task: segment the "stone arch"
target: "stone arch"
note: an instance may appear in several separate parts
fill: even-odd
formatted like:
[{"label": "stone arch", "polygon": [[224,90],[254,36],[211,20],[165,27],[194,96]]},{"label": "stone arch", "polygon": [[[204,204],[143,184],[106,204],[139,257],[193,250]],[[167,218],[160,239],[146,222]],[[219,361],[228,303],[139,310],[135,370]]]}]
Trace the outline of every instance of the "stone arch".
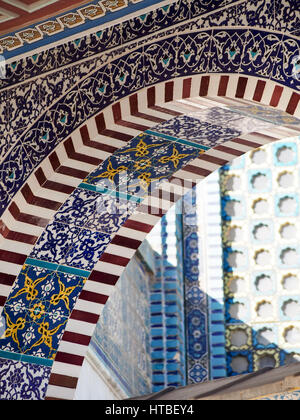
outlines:
[{"label": "stone arch", "polygon": [[[240,105],[252,101],[283,110],[289,114],[299,115],[299,94],[295,91],[298,81],[292,75],[292,63],[287,61],[283,67],[276,60],[286,47],[288,39],[282,40],[278,33],[271,33],[266,31],[225,29],[182,33],[145,44],[112,60],[80,81],[58,100],[52,102],[44,113],[21,137],[14,151],[21,147],[31,154],[31,167],[23,174],[15,174],[11,160],[3,162],[3,172],[8,171],[6,177],[8,188],[13,184],[13,188],[6,193],[2,211],[2,230],[7,241],[18,239],[24,244],[24,254],[17,254],[12,251],[4,252],[1,260],[14,265],[16,275],[25,261],[38,237],[43,233],[49,222],[68,196],[78,185],[77,180],[85,177],[84,171],[76,166],[75,161],[83,163],[91,168],[97,166],[102,158],[79,152],[77,146],[99,151],[107,158],[114,151],[116,142],[120,146],[135,137],[134,133],[144,132],[161,121],[178,116],[180,107],[186,109],[182,115],[195,106],[184,101],[192,97],[206,97],[207,104]],[[110,288],[117,278],[146,233],[155,222],[154,218],[147,223],[133,216],[128,219],[102,254],[89,278],[93,283],[92,289],[84,288],[73,310],[60,344],[54,365],[47,397],[54,398],[58,395],[71,398],[85,350],[99,315],[99,310],[107,298]],[[190,182],[190,186],[233,158],[270,141],[295,135],[297,131],[292,125],[292,120],[282,118],[282,126],[277,123],[276,130],[231,138],[226,144],[216,144],[170,176]],[[11,299],[18,287],[16,282],[10,291],[14,275],[8,274],[4,279],[5,291],[0,301],[3,307],[7,297]],[[159,218],[182,193],[174,190],[169,199],[158,204]],[[94,134],[115,139],[113,147],[110,143],[95,144]],[[28,230],[19,232],[22,223],[36,226],[36,235],[30,235]],[[16,352],[17,356],[10,352],[10,360],[31,361],[21,352]],[[49,190],[59,193],[61,201],[50,200],[47,195]],[[76,179],[73,183],[58,182],[59,174]],[[85,325],[87,334],[79,334],[72,323]],[[260,47],[260,54],[265,55],[265,60],[260,60],[252,45],[256,42]],[[97,289],[99,271],[107,280]],[[86,312],[86,302],[94,303],[95,312]],[[48,217],[41,217],[40,208],[51,210]],[[297,44],[292,36],[289,45],[297,52]],[[31,206],[35,208],[26,213],[25,209]],[[112,260],[118,254],[118,264]],[[175,107],[171,103],[182,100]],[[89,127],[91,117],[95,115],[93,122]],[[64,165],[69,159],[71,167]],[[15,220],[20,224],[14,229]],[[114,265],[119,269],[110,271]],[[10,308],[13,302],[9,300]]]},{"label": "stone arch", "polygon": [[[63,393],[65,398],[71,398],[79,373],[79,367],[83,360],[82,353],[87,346],[99,314],[86,311],[87,305],[98,305],[97,310],[104,304],[110,292],[112,286],[146,234],[160,217],[185,190],[181,190],[177,197],[173,196],[164,203],[160,203],[158,215],[149,218],[146,224],[144,214],[140,219],[136,216],[130,216],[117,234],[118,238],[105,251],[91,273],[88,281],[90,289],[84,289],[75,306],[62,339],[53,368],[47,398],[54,398]],[[217,84],[212,83],[213,76],[207,76],[180,79],[163,83],[164,90],[159,86],[155,86],[155,92],[164,93],[164,98],[177,100],[176,109],[172,100],[147,104],[150,114],[146,114],[147,107],[141,108],[132,106],[139,103],[139,94],[130,96],[128,100],[130,112],[122,112],[126,107],[125,102],[113,105],[110,111],[110,118],[114,118],[113,124],[108,126],[130,127],[137,126],[140,132],[143,124],[137,124],[138,119],[141,123],[147,115],[152,118],[152,126],[159,122],[154,117],[155,112],[151,114],[151,109],[161,114],[175,118],[179,115],[192,110],[194,101],[189,101],[188,87],[197,84],[200,92],[204,85],[207,87],[206,94],[209,94],[209,86],[211,82],[215,93]],[[190,182],[189,188],[198,180],[203,178],[215,169],[233,158],[270,141],[274,141],[279,138],[295,135],[297,129],[290,126],[286,128],[277,126],[270,129],[268,134],[255,132],[251,140],[242,136],[232,139],[224,145],[218,145],[202,154],[177,173],[180,179],[185,179],[188,175]],[[82,142],[83,149],[94,145],[88,130],[111,130],[102,124],[105,119],[104,114],[100,114],[97,119],[84,125],[59,147],[63,150],[68,159],[86,163],[91,161],[96,166],[95,156],[91,156],[75,151],[81,148],[74,147],[74,140],[78,146],[78,141]],[[28,185],[32,192],[32,185],[40,181],[40,186],[45,189],[58,188],[51,179],[42,179],[47,164],[55,161],[52,153],[48,163],[44,161],[32,177],[36,181],[28,180]],[[235,104],[239,83],[239,79],[235,78],[236,85],[232,84],[237,90],[232,92],[232,98],[222,95],[221,97],[203,96],[203,101],[210,105]],[[229,77],[218,76],[217,92],[224,91],[224,80],[230,83]],[[79,324],[85,325],[87,334],[81,334],[74,331]],[[256,80],[256,84],[252,83],[253,89],[252,93],[247,95],[254,95],[261,80]],[[54,174],[56,169],[64,167],[58,158],[59,163],[51,167]],[[36,195],[28,193],[26,198],[34,204]],[[99,275],[106,278],[99,288]],[[59,157],[61,152],[57,149],[54,153]],[[25,213],[20,211],[18,216],[22,218]],[[149,96],[153,88],[147,90]],[[129,121],[132,116],[135,122]],[[284,121],[292,123],[292,119]],[[146,92],[140,92],[141,97]],[[81,139],[77,138],[80,132]],[[63,168],[64,173],[68,172]],[[6,237],[10,236],[9,232]]]}]

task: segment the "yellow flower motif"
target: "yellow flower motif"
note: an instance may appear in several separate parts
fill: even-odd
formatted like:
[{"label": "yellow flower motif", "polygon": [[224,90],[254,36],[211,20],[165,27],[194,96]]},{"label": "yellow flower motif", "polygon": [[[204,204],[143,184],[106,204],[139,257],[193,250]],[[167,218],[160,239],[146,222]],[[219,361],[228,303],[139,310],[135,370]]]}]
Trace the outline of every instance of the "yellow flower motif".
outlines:
[{"label": "yellow flower motif", "polygon": [[108,179],[112,182],[114,181],[114,177],[118,174],[122,172],[126,171],[129,169],[125,166],[119,166],[118,168],[114,169],[112,166],[112,164],[110,160],[107,167],[107,171],[104,172],[98,175],[92,177],[88,177],[83,180],[83,182],[87,182],[100,178],[104,178]]},{"label": "yellow flower motif", "polygon": [[172,162],[173,163],[175,168],[177,168],[180,161],[182,159],[191,155],[187,154],[179,154],[178,150],[176,148],[174,144],[173,146],[173,154],[170,156],[161,157],[159,160],[159,162],[164,163]]},{"label": "yellow flower motif", "polygon": [[41,318],[45,313],[45,307],[41,302],[34,304],[33,308],[30,309],[30,317],[35,321]]},{"label": "yellow flower motif", "polygon": [[135,170],[141,170],[151,167],[151,160],[149,159],[142,159],[142,160],[135,162],[134,166]]}]

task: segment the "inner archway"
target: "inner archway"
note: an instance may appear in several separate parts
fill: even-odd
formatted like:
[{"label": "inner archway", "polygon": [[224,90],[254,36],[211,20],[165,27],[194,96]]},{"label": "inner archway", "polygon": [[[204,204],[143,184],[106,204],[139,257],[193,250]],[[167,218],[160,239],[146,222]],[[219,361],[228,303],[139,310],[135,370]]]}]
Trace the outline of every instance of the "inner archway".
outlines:
[{"label": "inner archway", "polygon": [[[166,194],[171,184],[166,182],[160,189],[161,193],[153,192],[154,198],[154,206],[151,196],[143,197],[147,204],[152,204],[152,210],[156,208],[159,212],[146,216],[148,223],[145,223],[145,215],[148,211],[139,216],[134,215],[128,218],[117,234],[114,235],[111,243],[102,254],[99,262],[93,259],[88,261],[94,261],[93,266],[89,265],[84,267],[73,267],[76,269],[84,271],[81,274],[87,275],[86,271],[89,271],[89,279],[86,284],[88,288],[84,288],[71,314],[70,320],[67,324],[56,358],[53,369],[53,374],[50,380],[50,385],[48,389],[48,397],[56,397],[56,395],[51,395],[51,392],[57,393],[58,388],[60,397],[63,388],[66,398],[70,398],[76,382],[76,378],[79,368],[82,363],[85,344],[82,343],[88,343],[90,335],[86,334],[87,330],[91,332],[99,316],[99,310],[107,298],[105,293],[100,293],[101,286],[97,289],[97,284],[100,278],[98,273],[102,273],[101,279],[108,276],[114,276],[113,271],[114,266],[115,273],[121,272],[123,268],[131,257],[141,242],[143,235],[151,228],[151,224],[166,211],[169,206],[176,200],[176,195],[181,196],[185,190],[212,171],[216,167],[220,166],[230,160],[234,157],[263,144],[267,141],[273,141],[278,138],[278,133],[284,137],[291,135],[296,135],[298,121],[284,114],[275,112],[267,122],[264,117],[256,119],[262,124],[262,134],[257,133],[251,136],[251,141],[247,136],[249,132],[245,135],[241,132],[238,134],[235,130],[233,138],[225,138],[226,142],[222,145],[218,145],[217,141],[213,145],[212,150],[205,151],[207,146],[201,146],[201,143],[190,141],[184,133],[177,137],[164,133],[163,123],[161,123],[162,130],[160,130],[157,120],[158,117],[156,113],[156,121],[148,122],[149,128],[144,129],[144,143],[156,133],[156,142],[148,142],[148,146],[152,145],[167,146],[171,145],[173,153],[168,153],[165,160],[163,156],[157,155],[157,162],[162,159],[161,163],[173,163],[174,167],[172,172],[163,173],[163,176],[173,180],[179,179],[180,183],[174,183],[175,187],[170,194]],[[164,85],[165,89],[170,99],[170,88],[177,88],[177,92],[184,92],[183,97],[175,104],[171,101],[164,102],[160,103],[155,101],[154,110],[157,113],[164,114],[163,107],[166,111],[165,114],[173,116],[172,120],[165,124],[170,124],[171,121],[175,121],[175,134],[183,130],[178,123],[179,114],[188,114],[187,109],[193,113],[193,111],[200,112],[196,119],[197,123],[201,122],[201,113],[209,112],[210,107],[206,106],[213,105],[213,111],[217,111],[217,114],[225,121],[224,116],[232,115],[234,112],[234,117],[238,116],[237,120],[250,122],[253,117],[238,113],[225,107],[224,104],[220,107],[219,99],[215,98],[197,98],[189,101],[187,95],[187,86],[191,86],[191,83],[195,83],[195,79],[182,79],[179,83],[182,83],[180,90],[178,81],[169,82]],[[61,261],[53,259],[50,261],[46,259],[40,254],[34,254],[36,247],[34,247],[29,257],[31,260],[27,261],[33,264],[37,261],[44,261],[43,269],[50,269],[53,273],[61,272],[59,266]],[[126,120],[129,119],[127,126],[133,127],[136,123],[129,120],[133,117],[125,113],[118,114],[118,106],[113,107],[114,124],[122,126],[126,125]],[[236,105],[236,101],[222,96],[221,101],[233,106]],[[98,191],[93,191],[93,182],[87,183],[88,187],[86,191],[90,192],[90,197]],[[16,292],[12,292],[8,299],[9,304],[8,307],[12,307],[14,303],[11,299],[16,297]],[[44,242],[43,238],[48,230],[51,223],[47,225],[45,230],[37,244]],[[200,87],[210,79],[204,78],[197,78]],[[66,385],[66,378],[68,375],[70,387],[66,386],[60,387],[60,380]],[[103,121],[103,116],[99,116],[97,129],[101,128],[103,131],[103,124],[101,127],[99,122]],[[91,308],[90,301],[95,303],[94,312],[90,312],[86,309]],[[83,334],[79,333],[78,325],[83,325]],[[141,196],[138,195],[131,195],[138,198],[134,203],[139,203]],[[16,283],[13,290],[23,289]],[[46,263],[57,264],[57,266],[46,267]],[[221,77],[218,82],[224,84],[224,80],[228,80]],[[57,213],[61,215],[61,210],[65,207],[63,205]],[[19,278],[24,278],[25,272],[23,271]],[[138,143],[133,146],[128,149],[135,149]],[[289,128],[282,127],[288,122]],[[157,181],[159,177],[153,177],[153,181]],[[184,185],[183,181],[188,181],[188,186]],[[138,241],[136,238],[136,232],[139,232]],[[259,113],[259,108],[252,108],[253,109]],[[183,164],[179,166],[178,165],[183,158]],[[34,311],[37,320],[39,315]],[[278,118],[274,126],[274,118]],[[122,149],[116,151],[117,156]],[[110,193],[118,189],[110,189]],[[176,92],[171,99],[176,98]],[[193,153],[183,153],[189,150]],[[71,194],[76,195],[76,189]],[[71,274],[63,269],[65,274]],[[81,133],[85,129],[81,126]],[[277,136],[272,138],[272,133]],[[189,155],[187,156],[177,157],[181,155]],[[26,356],[26,350],[22,357]],[[224,140],[221,135],[219,139]],[[100,194],[106,191],[101,190]],[[229,132],[225,130],[227,136]],[[181,152],[178,150],[182,146]],[[199,148],[201,152],[206,151],[199,154]],[[173,162],[177,163],[176,167]],[[107,172],[108,167],[104,170]],[[206,112],[202,110],[206,108]],[[189,131],[192,128],[188,127]],[[268,134],[265,134],[267,129]],[[182,186],[187,187],[182,189]],[[66,375],[67,371],[70,374]],[[182,119],[186,121],[185,117]],[[111,278],[111,285],[113,281]],[[75,285],[79,288],[81,286]],[[81,203],[84,204],[85,200]],[[151,108],[150,106],[148,112]]]}]

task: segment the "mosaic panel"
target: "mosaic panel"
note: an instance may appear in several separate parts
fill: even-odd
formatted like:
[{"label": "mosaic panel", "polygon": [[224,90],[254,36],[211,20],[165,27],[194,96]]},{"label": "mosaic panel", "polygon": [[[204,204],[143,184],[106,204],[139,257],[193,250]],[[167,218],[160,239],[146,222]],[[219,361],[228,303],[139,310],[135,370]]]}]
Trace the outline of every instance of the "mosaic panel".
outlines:
[{"label": "mosaic panel", "polygon": [[51,368],[37,365],[4,359],[0,359],[0,400],[43,400],[45,395],[50,374]]},{"label": "mosaic panel", "polygon": [[[65,95],[53,106],[51,102],[57,85],[47,78],[48,97],[44,95],[39,82],[35,82],[25,91],[26,103],[22,102],[18,87],[9,93],[11,99],[19,103],[20,107],[11,108],[11,118],[21,132],[28,129],[19,142],[14,141],[11,151],[4,145],[6,156],[1,171],[1,184],[2,210],[34,169],[49,153],[56,145],[72,133],[74,129],[105,106],[118,99],[144,86],[176,76],[205,72],[211,70],[216,72],[237,70],[250,74],[258,70],[263,76],[268,68],[276,80],[282,79],[285,70],[291,71],[290,56],[287,55],[284,69],[277,61],[278,54],[286,50],[290,42],[293,53],[297,53],[298,44],[286,38],[279,44],[278,37],[256,31],[225,32],[216,30],[215,32],[209,31],[193,36],[186,34],[162,40],[129,53],[117,60],[111,62],[111,66],[99,69],[65,94],[69,86],[66,81],[66,76],[58,91]],[[109,233],[94,230],[91,226],[78,226],[70,220],[67,224],[56,220],[50,223],[36,245],[31,257],[56,270],[62,264],[75,269],[91,270],[103,252],[110,239]],[[23,295],[19,302],[11,299],[4,312],[7,325],[3,351],[12,351],[30,353],[34,350],[33,356],[53,357],[63,328],[66,316],[58,326],[45,309],[43,301],[39,301],[34,309],[23,304]],[[178,147],[175,141],[169,146],[173,152],[168,151],[167,160],[161,155],[151,162],[165,164],[159,175],[155,166],[151,166],[151,172],[147,171],[146,187],[161,176],[169,176],[177,169],[196,156],[197,149],[187,153],[188,145]],[[27,59],[25,69],[16,62],[11,65],[15,76],[23,78],[35,75],[45,70],[44,64],[47,54],[43,54]],[[59,55],[65,65],[84,57],[86,45],[84,40],[75,40],[68,52],[58,46],[49,61],[54,63]],[[283,263],[293,268],[292,262],[299,250],[292,246],[282,247],[279,251]],[[287,214],[285,207],[297,209],[296,196],[279,196],[278,206],[283,216]],[[269,253],[258,249],[255,255],[255,261],[265,261]],[[33,126],[27,126],[28,103],[33,103],[33,113],[28,117]],[[46,104],[49,108],[39,120],[34,122],[41,109]],[[246,49],[244,42],[248,42],[247,61],[240,53]],[[297,87],[297,80],[289,77],[288,82],[292,87]],[[146,167],[137,171],[144,181]],[[263,52],[266,58],[266,68],[260,57]],[[211,41],[217,49],[211,55]],[[243,251],[239,249],[235,252],[239,255]],[[80,78],[78,67],[76,77]],[[98,173],[108,172],[108,165],[104,171]],[[287,312],[287,304],[282,311]],[[62,290],[67,289],[63,282]],[[109,82],[113,76],[113,85]],[[7,123],[8,110],[5,114]],[[117,183],[111,188],[116,189]],[[285,164],[285,158],[280,162]],[[292,301],[292,305],[298,304]]]}]

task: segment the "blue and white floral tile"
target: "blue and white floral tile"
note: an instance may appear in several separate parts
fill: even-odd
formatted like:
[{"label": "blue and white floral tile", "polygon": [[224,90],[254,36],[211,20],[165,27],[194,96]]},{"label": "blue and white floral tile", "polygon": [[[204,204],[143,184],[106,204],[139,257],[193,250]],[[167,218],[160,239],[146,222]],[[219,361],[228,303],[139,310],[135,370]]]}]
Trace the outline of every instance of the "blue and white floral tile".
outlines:
[{"label": "blue and white floral tile", "polygon": [[40,52],[40,53],[30,55],[30,56],[26,57],[22,60],[23,62],[23,76],[21,80],[26,80],[33,77],[38,76],[47,71],[53,70],[59,66],[58,61],[64,57],[59,55],[55,54],[55,48],[51,48]]},{"label": "blue and white floral tile", "polygon": [[73,133],[72,132],[84,122],[86,121],[87,117],[86,115],[85,104],[80,92],[79,87],[75,86],[72,90],[67,93],[60,101],[52,105],[51,109],[47,113],[50,117],[53,124],[52,130],[55,132],[58,142],[63,140]]},{"label": "blue and white floral tile", "polygon": [[214,31],[211,40],[212,41],[210,57],[210,71],[216,73],[237,73],[240,69],[241,61],[243,56],[243,52],[245,47],[243,37],[243,30],[238,31],[229,29],[224,30],[218,29]]},{"label": "blue and white floral tile", "polygon": [[208,31],[206,32],[202,32],[190,34],[184,34],[180,36],[175,38],[176,52],[176,75],[184,76],[194,74],[205,73],[209,72],[210,64],[210,59],[211,37],[212,31]]},{"label": "blue and white floral tile", "polygon": [[9,110],[8,108],[7,91],[0,91],[0,156],[1,160],[7,152],[9,147],[9,144],[6,139],[7,134],[9,131],[9,126],[8,128],[9,120],[8,112]]},{"label": "blue and white floral tile", "polygon": [[10,63],[6,65],[6,77],[4,78],[0,78],[0,89],[1,89],[8,86],[10,87],[17,83],[21,81],[24,81],[24,59],[23,59]]},{"label": "blue and white floral tile", "polygon": [[58,264],[63,264],[66,256],[70,248],[78,238],[80,230],[79,228],[73,225],[52,221],[47,226],[39,239],[29,257],[36,259]]},{"label": "blue and white floral tile", "polygon": [[0,359],[0,400],[44,400],[46,392],[51,371],[51,367],[37,365],[24,362],[4,359]]},{"label": "blue and white floral tile", "polygon": [[123,225],[128,218],[135,210],[139,203],[133,200],[128,200],[120,198],[116,195],[117,196],[103,195],[99,195],[97,201],[95,211],[89,218],[85,224],[85,227],[90,230],[94,230],[105,233],[110,234],[117,232],[119,228]]},{"label": "blue and white floral tile", "polygon": [[155,132],[168,135],[178,139],[190,140],[190,138],[195,138],[196,133],[206,132],[208,127],[212,124],[205,121],[200,121],[199,119],[184,115],[177,117],[173,118],[153,127],[151,131]]},{"label": "blue and white floral tile", "polygon": [[6,156],[2,163],[0,170],[0,187],[1,191],[0,198],[0,213],[2,214],[9,202],[11,197],[18,191],[33,169],[33,165],[26,152],[21,142],[17,142],[11,150]]},{"label": "blue and white floral tile", "polygon": [[62,264],[67,266],[90,271],[94,268],[94,266],[98,261],[105,250],[111,239],[111,235],[100,232],[95,232],[86,229],[82,229],[70,248]]},{"label": "blue and white floral tile", "polygon": [[226,26],[231,27],[236,25],[237,15],[236,4],[225,9],[217,10],[213,13],[207,15],[201,16],[195,21],[190,24],[192,29],[199,29],[216,27],[221,26]]},{"label": "blue and white floral tile", "polygon": [[274,29],[280,31],[294,34],[295,29],[300,27],[300,21],[299,4],[298,0],[274,0]]},{"label": "blue and white floral tile", "polygon": [[68,67],[52,73],[38,79],[39,97],[39,103],[42,110],[47,108],[52,105],[55,99],[60,97],[66,93],[74,84],[73,71],[71,67]]},{"label": "blue and white floral tile", "polygon": [[229,4],[233,1],[231,0],[213,0],[208,2],[204,0],[196,0],[191,3],[191,18],[193,17],[211,12],[211,10],[216,10],[225,6]]},{"label": "blue and white floral tile", "polygon": [[43,117],[39,119],[21,139],[22,144],[25,151],[27,155],[32,163],[33,167],[36,167],[54,148],[57,145],[58,141],[56,134],[56,130],[54,129],[54,125],[50,115],[46,113]]},{"label": "blue and white floral tile", "polygon": [[170,24],[173,25],[188,20],[190,17],[190,4],[183,0],[178,0],[173,3],[165,5],[147,13],[135,17],[123,23],[122,34],[124,43],[129,41],[132,39],[136,39],[155,32],[161,29],[166,29]]},{"label": "blue and white floral tile", "polygon": [[7,91],[7,100],[10,105],[10,112],[9,116],[10,128],[14,130],[27,129],[40,115],[42,111],[40,103],[40,96],[39,83],[38,79],[12,88]]},{"label": "blue and white floral tile", "polygon": [[102,52],[105,52],[112,48],[119,46],[123,40],[121,35],[123,23],[119,23],[97,31],[87,36],[88,42],[88,49],[90,55],[98,54]]},{"label": "blue and white floral tile", "polygon": [[272,74],[275,63],[281,59],[279,52],[282,38],[282,34],[271,34],[262,32],[258,30],[253,30],[250,32],[246,32],[242,35],[242,39],[245,46],[240,70],[247,74],[251,74],[269,78],[270,74]]},{"label": "blue and white floral tile", "polygon": [[145,85],[148,86],[161,81],[168,80],[174,77],[176,70],[176,56],[177,54],[176,49],[177,45],[175,42],[174,38],[171,39],[163,40],[144,47],[144,65]]},{"label": "blue and white floral tile", "polygon": [[90,191],[79,188],[76,188],[71,194],[65,202],[56,213],[54,217],[54,221],[63,223],[68,224],[72,224],[78,227],[83,227],[87,223],[89,219],[95,212],[100,198],[100,194],[95,192]]},{"label": "blue and white floral tile", "polygon": [[274,14],[275,10],[275,0],[247,0],[235,6],[237,11],[236,16],[235,26],[247,26],[259,28],[269,29],[273,30],[275,24],[274,20],[275,18]]},{"label": "blue and white floral tile", "polygon": [[[87,77],[79,83],[78,87],[82,101],[83,101],[86,118],[87,119],[93,115],[97,112],[110,104],[113,100],[113,87],[111,81],[111,69],[110,65],[105,65],[98,70]],[[82,71],[80,68],[80,74],[78,77],[82,78]],[[72,70],[75,72],[75,69]]]},{"label": "blue and white floral tile", "polygon": [[152,128],[153,131],[169,135],[171,132],[174,137],[198,144],[208,147],[213,147],[224,142],[237,137],[241,135],[241,131],[234,128],[224,127],[221,125],[215,125],[201,119],[195,118],[188,116],[179,116],[181,117],[176,117],[168,121]]},{"label": "blue and white floral tile", "polygon": [[121,198],[116,195],[102,194],[78,188],[70,196],[56,214],[54,220],[61,223],[72,224],[79,227],[84,227],[90,230],[94,230],[110,234],[116,232],[119,228],[127,219],[134,210],[138,204],[136,201],[124,199]]},{"label": "blue and white floral tile", "polygon": [[113,87],[114,99],[120,99],[144,87],[145,86],[144,75],[144,58],[143,49],[138,49],[124,56],[113,61],[110,66],[111,68],[111,83]]}]

